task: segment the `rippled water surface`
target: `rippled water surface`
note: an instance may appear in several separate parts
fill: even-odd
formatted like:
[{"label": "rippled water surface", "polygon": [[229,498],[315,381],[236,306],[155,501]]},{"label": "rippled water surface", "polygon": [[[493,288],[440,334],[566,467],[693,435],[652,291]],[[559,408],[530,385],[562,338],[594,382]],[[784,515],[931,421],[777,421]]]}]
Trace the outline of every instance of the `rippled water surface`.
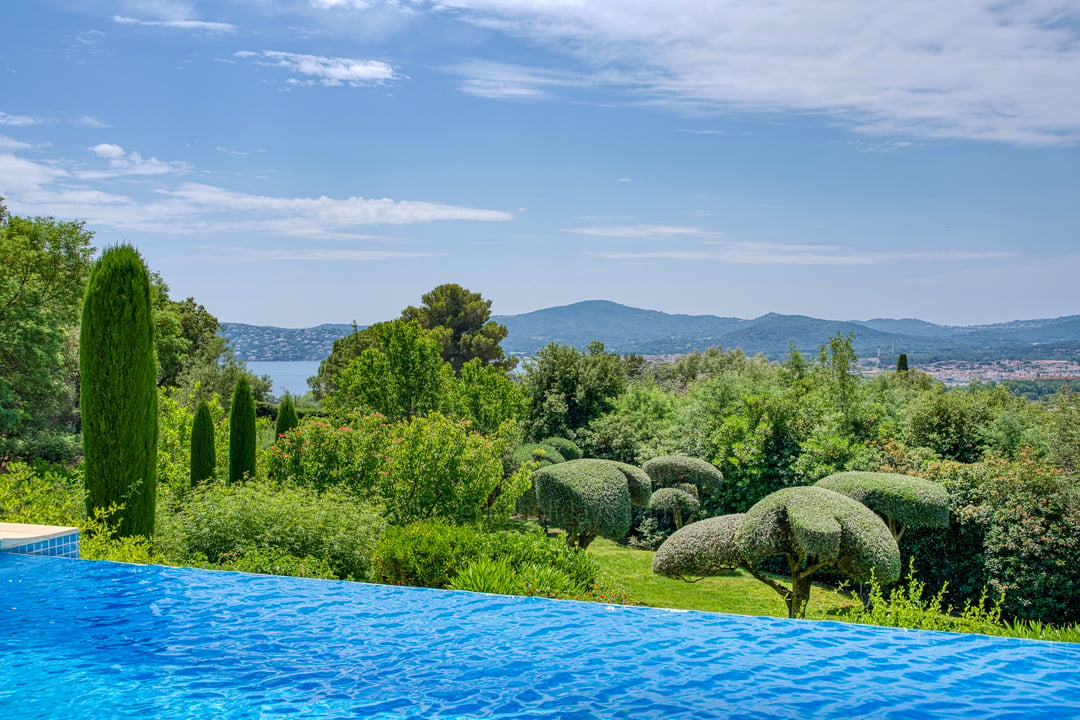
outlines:
[{"label": "rippled water surface", "polygon": [[0,719],[65,718],[632,718],[636,720],[679,718],[1080,718],[1080,646],[948,634],[523,598],[0,554]]}]

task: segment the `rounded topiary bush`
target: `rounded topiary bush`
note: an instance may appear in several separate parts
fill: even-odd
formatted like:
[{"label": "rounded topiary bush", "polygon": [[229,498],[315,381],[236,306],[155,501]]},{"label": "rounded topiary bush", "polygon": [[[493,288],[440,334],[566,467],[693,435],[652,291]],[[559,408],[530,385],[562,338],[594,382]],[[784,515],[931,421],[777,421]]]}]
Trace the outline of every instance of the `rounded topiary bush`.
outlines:
[{"label": "rounded topiary bush", "polygon": [[700,509],[700,503],[696,497],[679,488],[661,488],[652,493],[649,503],[650,507],[656,510],[670,514],[674,517],[676,526],[681,528],[686,520],[692,518]]},{"label": "rounded topiary bush", "polygon": [[567,459],[554,447],[546,444],[538,443],[527,443],[519,446],[513,450],[506,465],[507,474],[513,474],[527,462],[537,462],[539,467],[545,467],[549,465],[563,462]]},{"label": "rounded topiary bush", "polygon": [[577,460],[557,464],[539,469],[531,475],[538,511],[553,524],[567,532],[567,544],[584,548],[597,536],[620,540],[629,530],[631,518],[631,499],[626,475],[612,463],[594,460]]},{"label": "rounded topiary bush", "polygon": [[716,492],[723,482],[723,475],[718,469],[704,460],[688,456],[676,455],[655,457],[644,464],[643,469],[651,479],[654,487],[673,487],[682,484],[690,484],[697,488],[700,496]]},{"label": "rounded topiary bush", "polygon": [[660,576],[681,578],[714,576],[737,567],[743,562],[734,543],[735,534],[744,514],[732,514],[702,520],[689,524],[672,534],[659,548],[653,558],[652,571]]},{"label": "rounded topiary bush", "polygon": [[648,506],[652,491],[652,483],[650,478],[642,469],[629,464],[616,461],[604,460],[595,460],[591,462],[600,462],[609,464],[615,467],[625,476],[627,483],[632,505],[640,507]]},{"label": "rounded topiary bush", "polygon": [[905,528],[941,528],[949,526],[950,510],[950,497],[944,486],[926,479],[892,473],[851,471],[832,474],[818,481],[814,486],[825,488],[855,499],[884,518],[890,530],[898,540]]},{"label": "rounded topiary bush", "polygon": [[553,448],[566,460],[576,460],[582,458],[582,452],[578,445],[568,439],[560,437],[549,437],[540,441],[540,444]]}]

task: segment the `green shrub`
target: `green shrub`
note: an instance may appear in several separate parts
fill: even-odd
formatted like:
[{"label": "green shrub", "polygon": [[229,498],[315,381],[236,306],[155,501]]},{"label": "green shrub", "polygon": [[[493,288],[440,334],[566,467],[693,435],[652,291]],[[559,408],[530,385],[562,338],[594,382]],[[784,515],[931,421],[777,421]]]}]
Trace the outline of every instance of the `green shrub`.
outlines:
[{"label": "green shrub", "polygon": [[291,394],[286,393],[279,404],[275,425],[275,438],[279,438],[287,432],[299,425],[299,420],[296,409],[294,400]]},{"label": "green shrub", "polygon": [[615,461],[594,460],[590,462],[602,462],[610,464],[620,471],[626,479],[632,506],[642,507],[647,506],[652,493],[652,482],[648,475],[641,469],[629,464]]},{"label": "green shrub", "polygon": [[491,558],[506,559],[516,571],[524,572],[526,568],[537,566],[549,567],[568,576],[577,590],[584,592],[599,582],[600,566],[591,555],[577,548],[570,548],[563,542],[540,533],[525,533],[506,531],[499,531],[488,535],[485,553]]},{"label": "green shrub", "polygon": [[278,547],[251,547],[244,550],[223,555],[219,563],[213,565],[208,563],[204,567],[211,569],[259,574],[326,579],[333,579],[337,577],[326,558],[315,558],[311,556],[297,557]]},{"label": "green shrub", "polygon": [[829,489],[855,499],[883,517],[894,537],[898,542],[906,528],[943,528],[949,525],[949,495],[944,486],[925,479],[892,473],[847,471],[830,475],[818,481],[815,486]]},{"label": "green shrub", "polygon": [[700,503],[697,498],[682,489],[671,487],[659,489],[652,493],[650,501],[650,508],[672,515],[674,519],[676,528],[681,528],[686,520],[690,520],[700,510]]},{"label": "green shrub", "polygon": [[201,401],[197,407],[191,428],[190,457],[190,479],[192,486],[213,478],[215,474],[216,465],[215,432],[209,406],[206,401]]},{"label": "green shrub", "polygon": [[158,401],[154,319],[151,303],[149,274],[139,254],[130,245],[107,248],[93,268],[86,287],[80,329],[80,401],[83,437],[87,513],[90,517],[99,508],[121,507],[116,530],[119,536],[150,535],[154,532],[157,486]]},{"label": "green shrub", "polygon": [[19,462],[7,464],[0,476],[0,521],[16,523],[69,526],[82,525],[86,510],[86,494],[80,466],[70,469],[61,465],[53,465],[41,462],[31,465]]},{"label": "green shrub", "polygon": [[576,460],[582,458],[582,451],[575,443],[568,439],[561,437],[549,437],[540,441],[540,444],[553,448],[557,451],[560,456],[566,460]]},{"label": "green shrub", "polygon": [[247,376],[243,374],[237,382],[232,396],[229,415],[229,482],[234,483],[255,477],[256,453],[256,417],[254,400]]},{"label": "green shrub", "polygon": [[692,577],[705,577],[719,575],[744,563],[734,543],[735,533],[744,514],[732,514],[710,518],[689,524],[672,534],[659,548],[653,558],[652,571],[661,576],[685,579]]},{"label": "green shrub", "polygon": [[279,436],[264,456],[269,475],[320,491],[332,488],[344,489],[362,499],[376,500],[379,496],[380,471],[385,469],[390,443],[389,429],[383,416],[370,416],[361,419],[353,426],[332,427],[324,421],[307,419],[299,426]]},{"label": "green shrub", "polygon": [[553,446],[541,443],[528,443],[517,446],[512,452],[506,464],[506,471],[508,475],[519,470],[525,463],[530,462],[536,463],[537,467],[545,467],[552,464],[564,462],[566,458]]},{"label": "green shrub", "polygon": [[485,557],[474,561],[457,573],[448,584],[449,589],[495,594],[512,595],[524,595],[525,586],[523,580],[505,559],[494,560]]},{"label": "green shrub", "polygon": [[626,477],[620,469],[606,461],[576,460],[541,468],[532,474],[532,478],[539,510],[554,525],[567,532],[567,544],[584,549],[597,536],[621,540],[629,530],[631,515],[630,494]]},{"label": "green shrub", "polygon": [[476,527],[453,525],[443,521],[434,520],[416,522],[403,526],[390,527],[384,534],[375,548],[372,559],[372,579],[376,582],[407,586],[445,588],[453,577],[472,562],[484,555],[487,542],[485,534]]},{"label": "green shrub", "polygon": [[208,483],[196,489],[186,503],[167,519],[159,544],[168,557],[186,563],[201,559],[214,564],[225,562],[228,558],[249,553],[252,549],[271,548],[280,550],[298,558],[309,556],[326,561],[337,578],[367,581],[370,576],[370,558],[386,524],[377,510],[337,491],[315,492],[288,483],[254,480],[241,484]]}]

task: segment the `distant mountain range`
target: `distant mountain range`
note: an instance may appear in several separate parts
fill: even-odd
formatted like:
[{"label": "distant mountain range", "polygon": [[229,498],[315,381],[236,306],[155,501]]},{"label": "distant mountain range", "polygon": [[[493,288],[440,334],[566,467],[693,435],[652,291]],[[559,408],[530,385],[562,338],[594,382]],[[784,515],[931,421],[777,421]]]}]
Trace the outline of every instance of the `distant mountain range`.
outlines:
[{"label": "distant mountain range", "polygon": [[[510,330],[502,345],[508,354],[529,356],[548,343],[568,344],[583,349],[591,342],[599,339],[609,351],[647,355],[681,354],[714,346],[740,348],[749,355],[762,353],[775,361],[787,356],[791,342],[804,354],[812,355],[834,335],[855,333],[854,349],[859,357],[877,356],[890,361],[903,351],[913,363],[943,360],[1068,359],[1080,357],[1080,315],[975,326],[942,326],[916,319],[885,319],[838,321],[772,313],[748,320],[731,317],[673,314],[634,308],[607,301],[593,300],[516,315],[492,317]],[[329,354],[333,341],[353,331],[352,324],[327,324],[305,330],[223,323],[223,334],[231,339],[239,357],[246,360],[321,360]]]}]

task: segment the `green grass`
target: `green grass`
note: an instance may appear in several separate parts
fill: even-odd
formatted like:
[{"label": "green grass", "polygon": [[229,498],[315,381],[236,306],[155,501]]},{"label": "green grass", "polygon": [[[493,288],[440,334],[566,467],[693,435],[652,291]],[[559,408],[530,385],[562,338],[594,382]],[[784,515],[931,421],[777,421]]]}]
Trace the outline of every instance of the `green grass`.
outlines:
[{"label": "green grass", "polygon": [[[729,572],[721,576],[705,578],[694,583],[654,575],[651,569],[653,552],[625,547],[605,539],[596,539],[589,547],[588,552],[600,563],[605,575],[635,601],[649,606],[764,616],[787,617],[786,605],[777,593],[742,570]],[[846,595],[839,594],[816,584],[805,617],[812,619],[841,619],[846,609],[855,607],[857,601]]]}]

